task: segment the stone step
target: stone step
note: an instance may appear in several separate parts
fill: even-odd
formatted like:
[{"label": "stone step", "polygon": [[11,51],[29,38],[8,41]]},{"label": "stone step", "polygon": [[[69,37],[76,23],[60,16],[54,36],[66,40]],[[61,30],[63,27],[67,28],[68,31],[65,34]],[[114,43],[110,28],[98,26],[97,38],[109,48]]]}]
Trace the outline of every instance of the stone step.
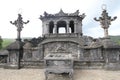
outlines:
[{"label": "stone step", "polygon": [[21,63],[20,61],[21,68],[43,68],[44,66],[44,65],[43,61],[22,61]]}]

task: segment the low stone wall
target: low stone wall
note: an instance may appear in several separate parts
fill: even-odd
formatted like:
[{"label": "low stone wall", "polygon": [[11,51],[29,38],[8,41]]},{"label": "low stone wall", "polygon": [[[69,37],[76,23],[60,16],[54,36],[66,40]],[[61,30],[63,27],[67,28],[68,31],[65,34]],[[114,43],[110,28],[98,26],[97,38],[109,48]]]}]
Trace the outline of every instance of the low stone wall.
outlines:
[{"label": "low stone wall", "polygon": [[48,38],[49,37],[53,37],[51,38],[58,37],[77,37],[82,35],[76,33],[72,33],[68,34],[70,33],[66,34],[62,33],[63,34],[45,34],[44,36]]},{"label": "low stone wall", "polygon": [[44,68],[44,61],[21,61],[20,63],[20,67],[23,68]]},{"label": "low stone wall", "polygon": [[96,61],[92,62],[90,62],[86,61],[88,62],[82,61],[74,61],[74,68],[77,69],[103,69],[105,63],[103,62],[96,62],[98,61],[94,62]]},{"label": "low stone wall", "polygon": [[[74,69],[103,69],[105,65],[105,62],[90,62],[78,61],[74,61],[74,66],[73,64]],[[21,68],[44,68],[44,61],[21,61]],[[105,67],[105,69],[106,69],[106,68]]]},{"label": "low stone wall", "polygon": [[[88,62],[84,61],[74,61],[73,67],[75,68],[73,69],[84,69],[82,70],[87,69],[99,69],[112,70],[120,70],[120,63],[106,63],[103,61],[99,62],[99,61],[94,62],[90,62],[86,61]],[[44,69],[44,61],[42,60],[38,61],[20,61],[20,69],[23,68],[37,69]],[[6,68],[7,63],[0,63],[0,68]]]}]

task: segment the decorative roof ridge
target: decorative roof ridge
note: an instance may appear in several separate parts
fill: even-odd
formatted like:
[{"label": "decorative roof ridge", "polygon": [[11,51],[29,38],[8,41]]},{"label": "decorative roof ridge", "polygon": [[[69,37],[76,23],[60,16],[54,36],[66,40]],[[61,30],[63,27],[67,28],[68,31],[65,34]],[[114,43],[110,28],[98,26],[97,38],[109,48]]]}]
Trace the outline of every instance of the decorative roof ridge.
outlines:
[{"label": "decorative roof ridge", "polygon": [[59,12],[54,15],[56,16],[68,16],[68,13],[65,13],[61,8]]},{"label": "decorative roof ridge", "polygon": [[58,16],[58,17],[61,16],[78,16],[82,18],[82,19],[86,16],[85,13],[84,13],[80,15],[79,12],[80,14],[79,10],[77,10],[73,13],[65,13],[61,8],[59,12],[54,14],[50,14],[45,11],[43,15],[40,15],[40,19],[42,19],[46,17],[46,18]]}]

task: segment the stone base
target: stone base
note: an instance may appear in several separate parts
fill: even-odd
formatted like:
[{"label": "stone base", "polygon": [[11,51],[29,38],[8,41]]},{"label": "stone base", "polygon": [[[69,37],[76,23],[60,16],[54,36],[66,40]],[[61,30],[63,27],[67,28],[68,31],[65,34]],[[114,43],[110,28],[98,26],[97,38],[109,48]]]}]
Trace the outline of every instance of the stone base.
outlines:
[{"label": "stone base", "polygon": [[82,61],[84,62],[79,61],[75,61],[74,64],[74,69],[102,69],[104,65],[104,62],[86,62]]},{"label": "stone base", "polygon": [[20,69],[20,66],[16,65],[9,64],[11,65],[6,64],[4,67],[4,69]]},{"label": "stone base", "polygon": [[22,68],[33,68],[36,69],[34,68],[39,69],[41,68],[42,70],[44,67],[44,62],[42,61],[21,61],[20,66]]},{"label": "stone base", "polygon": [[109,63],[107,64],[103,67],[107,70],[120,70],[120,64],[118,63]]}]

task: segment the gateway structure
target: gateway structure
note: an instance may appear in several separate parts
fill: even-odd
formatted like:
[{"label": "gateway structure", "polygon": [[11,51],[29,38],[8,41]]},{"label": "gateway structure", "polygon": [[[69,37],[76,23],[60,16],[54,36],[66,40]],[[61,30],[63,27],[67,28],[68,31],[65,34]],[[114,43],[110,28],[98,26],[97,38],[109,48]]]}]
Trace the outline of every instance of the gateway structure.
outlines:
[{"label": "gateway structure", "polygon": [[[7,49],[8,51],[7,60],[4,66],[8,65],[7,66],[7,68],[11,68],[10,67],[14,68],[33,67],[39,67],[43,66],[43,61],[46,56],[51,54],[55,54],[68,55],[72,57],[73,61],[73,67],[76,68],[86,69],[90,68],[94,68],[113,69],[120,69],[119,65],[120,59],[120,46],[111,40],[108,36],[108,28],[110,24],[110,22],[116,19],[116,17],[115,17],[112,19],[108,14],[106,10],[103,10],[102,15],[103,16],[98,18],[100,19],[95,18],[96,21],[100,21],[102,28],[104,28],[105,32],[105,37],[103,38],[95,39],[91,37],[87,36],[84,36],[83,32],[82,34],[82,20],[84,20],[85,16],[85,14],[79,14],[79,10],[78,10],[73,13],[66,13],[61,9],[58,13],[54,14],[50,14],[46,12],[43,13],[45,14],[40,16],[40,20],[42,21],[42,37],[36,38],[34,38],[28,41],[26,40],[23,45],[23,43],[21,40],[20,42],[17,40],[13,43],[8,46]],[[1,58],[1,60],[4,59],[6,59],[6,55],[5,58]]]}]

